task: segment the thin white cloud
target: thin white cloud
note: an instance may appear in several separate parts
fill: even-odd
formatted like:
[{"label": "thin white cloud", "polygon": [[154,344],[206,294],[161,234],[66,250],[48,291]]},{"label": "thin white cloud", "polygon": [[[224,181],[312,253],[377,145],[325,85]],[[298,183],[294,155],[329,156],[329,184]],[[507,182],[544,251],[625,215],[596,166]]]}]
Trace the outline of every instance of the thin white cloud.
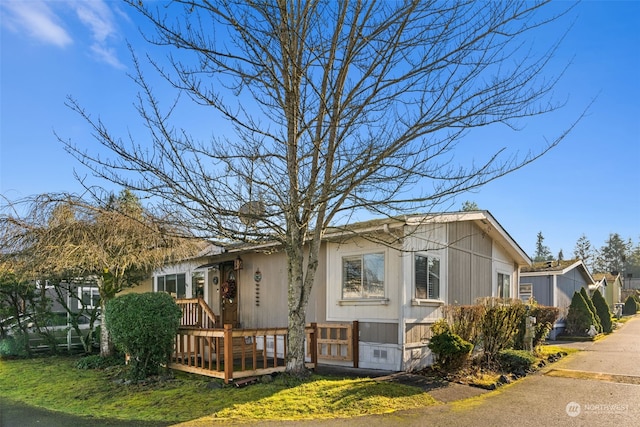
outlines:
[{"label": "thin white cloud", "polygon": [[116,49],[110,46],[111,40],[118,40],[118,30],[115,18],[109,6],[102,0],[93,0],[89,1],[74,1],[69,3],[74,9],[82,24],[90,30],[92,38],[91,50],[98,59],[116,68],[126,68],[118,59]]},{"label": "thin white cloud", "polygon": [[110,48],[104,45],[98,43],[94,43],[91,47],[91,50],[96,58],[97,58],[101,61],[119,69],[124,69],[127,67],[119,61],[116,50],[114,48]]},{"label": "thin white cloud", "polygon": [[[120,36],[117,21],[128,19],[114,4],[117,17],[109,4],[102,0],[81,0],[63,1],[41,0],[0,0],[0,9],[2,13],[2,26],[18,34],[23,34],[44,43],[64,48],[74,43],[76,38],[76,45],[87,49],[94,59],[119,69],[126,68],[118,58],[117,51],[115,44],[120,41]],[[77,17],[75,21],[73,13]]]},{"label": "thin white cloud", "polygon": [[61,20],[55,15],[46,2],[42,1],[26,1],[4,0],[0,2],[3,9],[3,23],[12,31],[19,34],[26,33],[31,37],[45,43],[54,45],[60,47],[64,47],[73,43],[73,39],[62,25]]}]

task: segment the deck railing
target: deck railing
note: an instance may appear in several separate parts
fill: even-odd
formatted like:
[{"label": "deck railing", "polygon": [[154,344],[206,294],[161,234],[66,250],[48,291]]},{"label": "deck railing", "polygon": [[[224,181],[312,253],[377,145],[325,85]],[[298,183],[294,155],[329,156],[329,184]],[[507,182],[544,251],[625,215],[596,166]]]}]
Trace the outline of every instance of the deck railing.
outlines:
[{"label": "deck railing", "polygon": [[204,329],[212,329],[216,327],[216,316],[206,302],[201,298],[194,298],[190,299],[177,299],[176,302],[182,310],[182,315],[180,325],[182,327],[192,327]]},{"label": "deck railing", "polygon": [[350,323],[327,323],[317,324],[317,355],[318,359],[337,361],[346,361],[353,362],[353,367],[357,368],[359,363],[359,324],[357,320]]},{"label": "deck railing", "polygon": [[[174,350],[169,368],[223,379],[227,383],[236,379],[253,376],[264,375],[286,370],[288,328],[233,329],[231,325],[220,326],[214,313],[202,298],[175,300],[182,310],[180,327],[176,336]],[[352,362],[353,367],[358,367],[359,328],[358,321],[350,323],[334,323],[312,324],[306,327],[306,367],[315,368],[319,359],[342,362]]]},{"label": "deck railing", "polygon": [[[218,328],[205,330],[189,327],[180,328],[176,337],[176,343],[169,368],[223,379],[227,383],[236,379],[252,376],[264,375],[284,371],[286,367],[287,345],[287,328],[233,329],[231,325],[224,325],[223,329]],[[308,348],[306,367],[315,368],[317,361],[317,327],[314,323],[306,328],[307,341],[311,344]]]}]

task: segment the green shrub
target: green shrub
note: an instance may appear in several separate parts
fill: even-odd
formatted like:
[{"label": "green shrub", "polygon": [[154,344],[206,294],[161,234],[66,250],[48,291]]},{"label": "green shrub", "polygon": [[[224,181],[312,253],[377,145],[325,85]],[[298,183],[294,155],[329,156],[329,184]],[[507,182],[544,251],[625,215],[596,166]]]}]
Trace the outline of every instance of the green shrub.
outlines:
[{"label": "green shrub", "polygon": [[602,324],[601,323],[595,307],[590,297],[587,292],[586,288],[582,287],[580,290],[580,292],[587,305],[589,309],[592,313],[594,318],[595,323],[594,324],[595,327],[598,332],[603,332]]},{"label": "green shrub", "polygon": [[445,321],[441,320],[432,327],[434,334],[431,338],[428,347],[436,354],[438,364],[444,369],[454,369],[460,367],[467,359],[473,348],[473,344],[464,340],[459,336],[451,332]]},{"label": "green shrub", "polygon": [[596,324],[593,312],[592,313],[580,292],[575,292],[572,299],[567,315],[566,322],[567,332],[572,335],[581,336],[586,336],[591,326]]},{"label": "green shrub", "polygon": [[23,334],[19,334],[15,337],[9,336],[0,340],[0,358],[20,357],[24,357],[29,356],[25,348],[25,342],[29,342],[28,341]]},{"label": "green shrub", "polygon": [[158,374],[161,366],[168,363],[172,352],[181,316],[181,310],[170,295],[163,293],[144,293],[142,294],[127,294],[113,299],[108,302],[105,309],[105,319],[115,345],[124,352],[130,355],[130,378],[136,380],[145,378],[152,375]]},{"label": "green shrub", "polygon": [[510,373],[514,373],[520,371],[527,371],[533,366],[536,361],[535,356],[529,351],[509,349],[503,349],[498,354],[498,361],[502,369]]},{"label": "green shrub", "polygon": [[451,305],[443,307],[444,316],[450,326],[451,331],[466,341],[473,343],[478,343],[481,332],[480,327],[486,306],[477,304],[475,305]]},{"label": "green shrub", "polygon": [[602,332],[607,333],[612,332],[613,326],[612,319],[611,321],[612,314],[606,301],[602,295],[599,290],[596,290],[592,297],[592,302],[596,309],[596,313],[599,319],[602,326]]},{"label": "green shrub", "polygon": [[495,360],[499,351],[511,346],[519,329],[521,321],[526,312],[526,307],[520,300],[514,300],[509,303],[500,302],[492,299],[485,303],[486,309],[481,325],[483,349],[489,361]]},{"label": "green shrub", "polygon": [[560,311],[558,307],[542,306],[535,306],[530,314],[536,318],[536,322],[533,341],[533,348],[535,348],[541,344],[545,340],[559,316]]},{"label": "green shrub", "polygon": [[125,359],[124,355],[120,354],[112,356],[104,357],[97,355],[93,355],[87,356],[82,358],[77,361],[76,366],[78,369],[87,370],[93,370],[104,369],[108,367],[123,365],[125,364]]},{"label": "green shrub", "polygon": [[623,311],[624,316],[625,315],[635,315],[638,310],[637,303],[635,299],[631,296],[630,296],[626,299]]},{"label": "green shrub", "polygon": [[518,332],[515,338],[514,346],[516,349],[525,350],[526,317],[529,316],[536,318],[536,322],[533,327],[532,348],[533,350],[541,344],[546,338],[551,330],[559,315],[559,307],[542,306],[538,305],[535,302],[529,305],[530,310],[523,315],[520,322]]}]

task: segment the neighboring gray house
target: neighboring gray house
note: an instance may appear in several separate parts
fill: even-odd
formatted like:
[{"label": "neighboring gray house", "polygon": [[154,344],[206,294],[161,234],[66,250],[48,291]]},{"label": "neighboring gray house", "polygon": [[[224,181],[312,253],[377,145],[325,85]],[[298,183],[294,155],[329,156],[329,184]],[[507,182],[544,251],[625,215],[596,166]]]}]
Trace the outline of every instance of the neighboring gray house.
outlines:
[{"label": "neighboring gray house", "polygon": [[[423,215],[416,215],[368,221],[326,231],[319,256],[319,264],[307,311],[307,322],[322,324],[359,322],[358,343],[359,367],[398,371],[419,369],[434,362],[428,346],[432,324],[442,317],[442,307],[446,304],[472,304],[479,297],[498,297],[517,298],[520,269],[531,264],[528,256],[487,210]],[[287,269],[284,251],[275,244],[266,243],[262,245],[223,248],[218,252],[166,267],[154,273],[154,280],[134,291],[162,291],[174,293],[180,298],[201,296],[214,313],[217,323],[244,329],[282,327],[287,325]],[[229,295],[228,286],[233,281],[234,291]]]},{"label": "neighboring gray house", "polygon": [[526,300],[530,297],[534,298],[536,302],[542,305],[558,307],[560,311],[560,317],[549,336],[552,340],[565,328],[565,318],[573,296],[575,292],[584,287],[587,292],[595,285],[595,281],[582,261],[578,259],[563,261],[548,261],[536,263],[530,266],[522,267],[519,284],[519,294],[521,299]]}]

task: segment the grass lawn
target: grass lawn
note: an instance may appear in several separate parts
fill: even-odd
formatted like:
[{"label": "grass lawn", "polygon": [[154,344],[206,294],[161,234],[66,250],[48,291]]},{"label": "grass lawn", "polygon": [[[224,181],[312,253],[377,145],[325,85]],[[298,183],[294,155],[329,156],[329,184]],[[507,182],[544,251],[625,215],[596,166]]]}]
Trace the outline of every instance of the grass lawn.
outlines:
[{"label": "grass lawn", "polygon": [[298,381],[284,375],[277,376],[273,382],[266,384],[261,383],[242,388],[226,386],[219,380],[177,372],[174,379],[138,384],[127,385],[114,381],[122,376],[122,366],[103,370],[82,370],[75,367],[79,358],[63,357],[44,357],[24,360],[0,360],[0,396],[30,405],[74,415],[137,421],[156,421],[178,423],[205,417],[210,420],[223,420],[245,421],[270,419],[279,420],[295,420],[346,417],[385,413],[437,404],[433,398],[419,388],[367,379],[348,379],[314,376],[305,381]]}]

